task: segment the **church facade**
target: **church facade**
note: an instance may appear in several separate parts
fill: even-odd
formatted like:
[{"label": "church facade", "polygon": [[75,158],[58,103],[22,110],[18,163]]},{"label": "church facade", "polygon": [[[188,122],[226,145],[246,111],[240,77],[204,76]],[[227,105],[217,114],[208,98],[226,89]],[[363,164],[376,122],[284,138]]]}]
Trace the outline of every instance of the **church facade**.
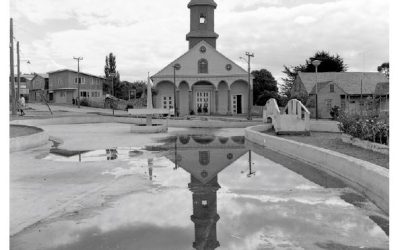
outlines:
[{"label": "church facade", "polygon": [[216,49],[218,34],[214,32],[214,14],[217,4],[212,0],[191,0],[187,7],[190,9],[190,32],[185,36],[189,44],[189,50],[181,56],[169,64],[160,71],[151,77],[157,92],[154,101],[155,108],[173,109],[175,101],[178,115],[183,116],[191,114],[202,115],[212,115],[216,114],[225,115],[247,114],[249,105],[252,105],[252,79],[248,84],[248,72],[226,57]]}]

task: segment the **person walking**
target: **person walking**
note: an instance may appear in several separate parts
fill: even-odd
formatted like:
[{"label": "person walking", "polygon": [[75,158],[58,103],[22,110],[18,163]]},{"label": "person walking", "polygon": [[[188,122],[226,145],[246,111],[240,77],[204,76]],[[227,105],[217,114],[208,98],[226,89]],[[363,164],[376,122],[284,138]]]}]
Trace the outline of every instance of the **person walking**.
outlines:
[{"label": "person walking", "polygon": [[18,103],[19,105],[18,104],[19,111],[22,113],[19,115],[24,116],[25,114],[24,110],[25,106],[25,99],[23,95],[21,95],[21,96]]}]

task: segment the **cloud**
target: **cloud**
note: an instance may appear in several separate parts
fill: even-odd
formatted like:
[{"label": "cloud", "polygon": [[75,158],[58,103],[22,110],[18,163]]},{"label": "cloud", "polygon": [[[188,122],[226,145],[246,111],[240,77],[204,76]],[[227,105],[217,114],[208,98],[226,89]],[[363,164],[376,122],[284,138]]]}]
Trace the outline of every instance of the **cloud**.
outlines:
[{"label": "cloud", "polygon": [[308,16],[299,16],[294,19],[294,23],[301,24],[310,24],[316,21],[316,18]]},{"label": "cloud", "polygon": [[[15,19],[16,33],[24,53],[33,62],[30,66],[34,71],[41,72],[57,69],[59,65],[69,68],[76,68],[72,56],[84,56],[83,69],[94,74],[102,74],[105,55],[110,52],[117,54],[117,66],[124,80],[146,79],[147,72],[155,73],[187,50],[188,45],[184,37],[189,30],[189,11],[186,6],[188,1],[176,0],[129,1],[119,0],[96,2],[92,0],[71,0],[67,1],[41,0],[34,1],[24,0],[11,0],[11,12]],[[253,51],[255,55],[252,68],[268,68],[279,81],[283,65],[298,65],[318,50],[324,50],[341,55],[351,71],[375,71],[377,66],[389,58],[389,49],[388,0],[379,1],[369,0],[291,0],[287,1],[269,0],[256,0],[249,2],[238,0],[219,0],[215,15],[216,31],[220,36],[217,42],[217,47],[220,51],[240,65],[245,66],[238,58],[246,51]]]}]

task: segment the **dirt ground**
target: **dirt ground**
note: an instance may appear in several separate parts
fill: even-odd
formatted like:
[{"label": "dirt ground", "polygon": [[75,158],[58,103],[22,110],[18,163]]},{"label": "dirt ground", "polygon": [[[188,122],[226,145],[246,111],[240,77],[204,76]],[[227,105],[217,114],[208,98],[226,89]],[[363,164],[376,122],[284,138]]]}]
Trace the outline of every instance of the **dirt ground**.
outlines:
[{"label": "dirt ground", "polygon": [[341,141],[341,134],[336,133],[312,132],[311,136],[280,136],[280,137],[312,145],[331,150],[357,158],[376,164],[385,168],[389,168],[389,156],[372,151],[361,148],[345,143]]}]

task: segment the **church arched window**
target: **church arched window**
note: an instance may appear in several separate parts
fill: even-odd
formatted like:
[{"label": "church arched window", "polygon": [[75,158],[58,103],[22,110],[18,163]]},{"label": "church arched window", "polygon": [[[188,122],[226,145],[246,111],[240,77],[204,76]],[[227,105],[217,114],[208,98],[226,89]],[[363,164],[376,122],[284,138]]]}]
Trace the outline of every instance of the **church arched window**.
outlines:
[{"label": "church arched window", "polygon": [[206,23],[206,18],[204,14],[200,14],[200,23],[202,24]]},{"label": "church arched window", "polygon": [[198,73],[208,73],[208,61],[205,59],[200,59],[198,62]]}]

